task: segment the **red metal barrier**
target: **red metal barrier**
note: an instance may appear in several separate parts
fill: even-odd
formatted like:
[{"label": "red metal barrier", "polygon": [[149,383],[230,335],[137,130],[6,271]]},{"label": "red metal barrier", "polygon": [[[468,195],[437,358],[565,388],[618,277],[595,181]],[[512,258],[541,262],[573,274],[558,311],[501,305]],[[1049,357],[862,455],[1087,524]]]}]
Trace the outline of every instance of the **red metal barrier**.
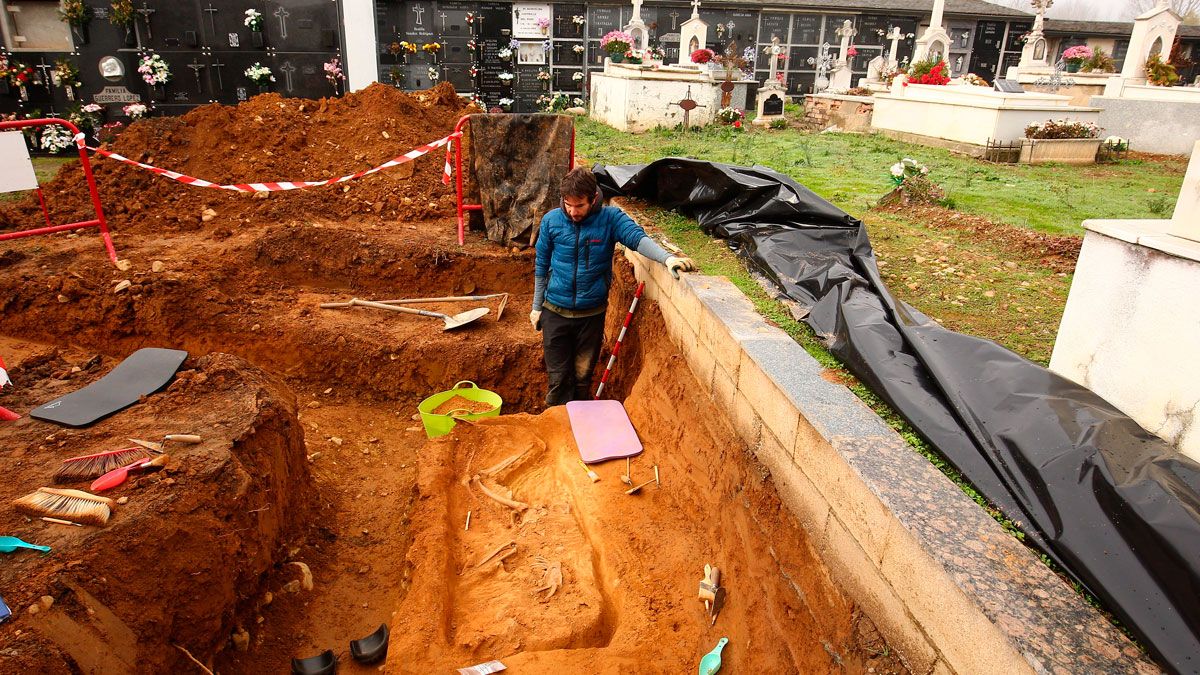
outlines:
[{"label": "red metal barrier", "polygon": [[[477,211],[482,210],[482,204],[465,204],[463,189],[462,149],[463,128],[473,115],[465,115],[458,121],[454,130],[453,139],[454,147],[457,214],[458,242],[460,246],[464,244],[465,236],[465,225],[464,212],[469,211]],[[574,169],[575,135],[574,125],[572,126],[570,149],[570,155],[568,163],[568,170]]]},{"label": "red metal barrier", "polygon": [[94,219],[59,225],[52,225],[41,187],[37,190],[43,213],[47,226],[23,231],[0,233],[0,241],[91,227],[98,227],[110,259],[116,265],[117,257],[103,212],[95,181],[83,137],[78,128],[69,121],[57,118],[43,118],[0,122],[0,131],[30,127],[61,125],[70,130],[79,152],[81,163],[95,212]]}]

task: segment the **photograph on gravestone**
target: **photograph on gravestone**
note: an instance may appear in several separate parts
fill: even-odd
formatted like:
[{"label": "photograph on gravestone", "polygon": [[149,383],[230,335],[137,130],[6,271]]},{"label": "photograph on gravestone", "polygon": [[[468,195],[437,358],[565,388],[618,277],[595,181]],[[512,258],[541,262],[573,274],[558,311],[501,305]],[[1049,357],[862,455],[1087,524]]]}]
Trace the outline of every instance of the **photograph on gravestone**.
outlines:
[{"label": "photograph on gravestone", "polygon": [[543,44],[543,40],[521,40],[516,52],[517,59],[517,63],[521,65],[544,65],[547,61],[547,53],[544,49]]}]

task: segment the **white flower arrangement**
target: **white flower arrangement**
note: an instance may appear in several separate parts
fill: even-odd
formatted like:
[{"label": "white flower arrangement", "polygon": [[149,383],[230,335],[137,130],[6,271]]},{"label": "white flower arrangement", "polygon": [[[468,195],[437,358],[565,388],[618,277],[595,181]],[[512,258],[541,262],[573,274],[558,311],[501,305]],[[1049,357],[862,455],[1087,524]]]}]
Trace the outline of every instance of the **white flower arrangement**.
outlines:
[{"label": "white flower arrangement", "polygon": [[572,23],[576,25],[580,26],[584,25],[585,19],[584,15],[572,15]]},{"label": "white flower arrangement", "polygon": [[576,72],[572,75],[572,79],[577,82],[583,80],[585,76],[583,72]]},{"label": "white flower arrangement", "polygon": [[252,30],[257,32],[262,30],[263,24],[263,18],[261,12],[255,9],[247,9],[245,12],[244,25]]},{"label": "white flower arrangement", "polygon": [[104,109],[102,105],[95,103],[92,103],[81,106],[81,110],[83,113],[94,114],[101,112]]},{"label": "white flower arrangement", "polygon": [[503,48],[497,51],[498,58],[506,61],[511,58],[513,53],[511,49],[507,48]]},{"label": "white flower arrangement", "polygon": [[427,68],[427,74],[428,78],[432,81],[436,81],[440,79],[440,72],[437,67],[431,66]]},{"label": "white flower arrangement", "polygon": [[582,107],[584,104],[584,100],[579,97],[572,98],[573,106],[578,107]]},{"label": "white flower arrangement", "polygon": [[904,158],[899,162],[893,164],[890,169],[890,174],[894,183],[898,185],[908,178],[927,175],[929,171],[928,167],[911,158]]},{"label": "white flower arrangement", "polygon": [[498,102],[499,106],[504,107],[510,106],[514,103],[514,99],[506,97],[501,97]]},{"label": "white flower arrangement", "polygon": [[71,133],[64,127],[57,125],[49,125],[43,131],[41,136],[40,147],[44,150],[46,150],[53,154],[57,154],[71,145],[72,139]]},{"label": "white flower arrangement", "polygon": [[499,79],[504,82],[507,83],[511,82],[515,77],[513,73],[507,72],[503,72],[498,75]]},{"label": "white flower arrangement", "polygon": [[584,45],[580,44],[575,44],[572,48],[575,54],[582,54],[586,49]]},{"label": "white flower arrangement", "polygon": [[135,121],[145,116],[148,110],[146,105],[139,103],[133,103],[125,106],[122,109],[125,115],[126,115]]},{"label": "white flower arrangement", "polygon": [[152,51],[148,51],[140,57],[138,71],[142,75],[142,79],[149,85],[161,85],[166,83],[171,79],[171,75],[169,67],[161,56]]},{"label": "white flower arrangement", "polygon": [[244,71],[245,76],[257,85],[262,86],[270,82],[275,82],[276,80],[270,68],[261,64],[260,62],[256,62]]}]

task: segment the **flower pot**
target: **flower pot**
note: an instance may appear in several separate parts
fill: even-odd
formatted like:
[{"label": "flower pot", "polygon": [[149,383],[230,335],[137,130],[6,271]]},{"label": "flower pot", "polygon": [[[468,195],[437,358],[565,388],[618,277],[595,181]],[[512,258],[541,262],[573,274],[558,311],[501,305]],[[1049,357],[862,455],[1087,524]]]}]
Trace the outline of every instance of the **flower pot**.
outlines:
[{"label": "flower pot", "polygon": [[136,36],[132,26],[126,26],[125,28],[124,41],[124,46],[128,47],[132,47],[136,45]]},{"label": "flower pot", "polygon": [[624,53],[610,53],[610,58],[613,63],[621,63],[624,59]]},{"label": "flower pot", "polygon": [[11,90],[9,83],[7,79],[0,79],[0,95],[8,95]]},{"label": "flower pot", "polygon": [[1066,72],[1071,73],[1075,73],[1079,72],[1082,63],[1076,62],[1066,62],[1065,67]]},{"label": "flower pot", "polygon": [[548,33],[548,27],[541,27],[540,30],[542,35],[547,35]]},{"label": "flower pot", "polygon": [[270,90],[270,84],[258,84],[258,93],[261,94],[268,93]]},{"label": "flower pot", "polygon": [[165,85],[151,85],[150,90],[150,94],[153,101],[160,102],[165,101],[166,99]]},{"label": "flower pot", "polygon": [[252,46],[256,48],[260,48],[264,47],[264,33],[260,30],[251,31],[251,40]]}]

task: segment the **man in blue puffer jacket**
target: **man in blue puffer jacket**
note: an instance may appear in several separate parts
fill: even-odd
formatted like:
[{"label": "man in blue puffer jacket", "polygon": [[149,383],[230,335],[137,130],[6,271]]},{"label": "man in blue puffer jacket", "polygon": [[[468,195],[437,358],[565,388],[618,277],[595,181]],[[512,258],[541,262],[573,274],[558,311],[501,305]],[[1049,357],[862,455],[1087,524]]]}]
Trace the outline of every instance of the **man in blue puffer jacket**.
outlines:
[{"label": "man in blue puffer jacket", "polygon": [[576,168],[565,176],[560,184],[561,206],[543,216],[537,238],[533,306],[529,319],[535,328],[543,331],[544,358],[549,380],[546,405],[559,405],[574,400],[591,399],[591,379],[603,337],[605,312],[612,279],[612,259],[616,242],[666,266],[677,279],[679,271],[694,271],[692,260],[670,255],[625,213],[615,206],[603,206],[602,196],[594,176],[587,168]]}]

